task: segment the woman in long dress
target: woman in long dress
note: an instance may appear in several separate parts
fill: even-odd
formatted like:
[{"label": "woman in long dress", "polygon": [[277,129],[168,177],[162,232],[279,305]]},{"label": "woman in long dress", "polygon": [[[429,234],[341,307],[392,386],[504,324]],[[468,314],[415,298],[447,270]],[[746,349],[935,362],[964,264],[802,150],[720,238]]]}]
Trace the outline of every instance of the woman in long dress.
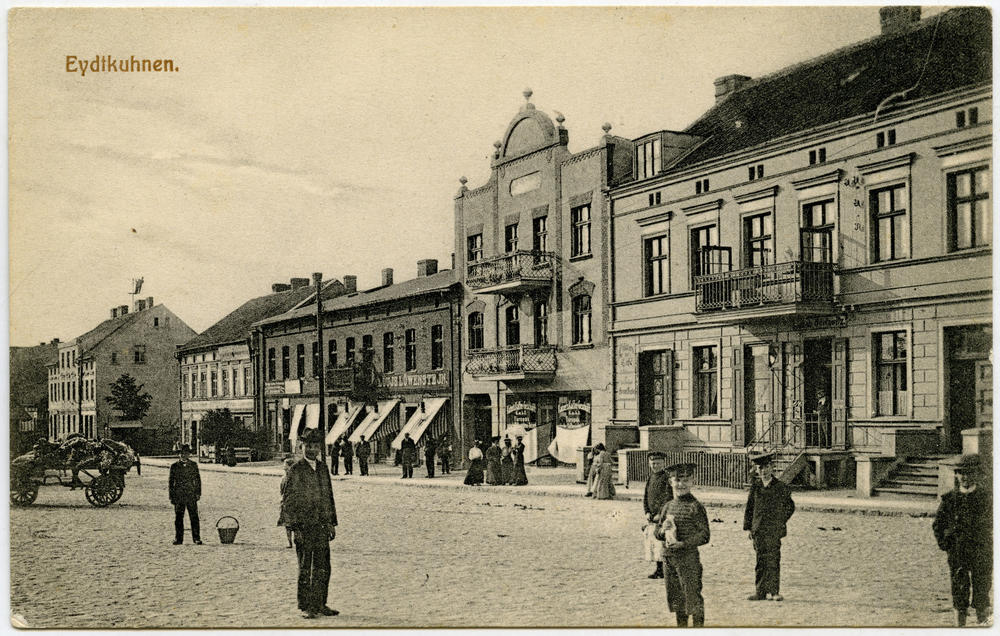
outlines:
[{"label": "woman in long dress", "polygon": [[514,481],[514,469],[513,450],[512,443],[509,437],[505,437],[504,441],[504,445],[501,449],[501,483],[505,485],[512,485]]},{"label": "woman in long dress", "polygon": [[499,436],[492,439],[492,443],[485,453],[486,463],[486,483],[492,485],[500,485],[502,476],[501,471],[501,451],[499,445]]},{"label": "woman in long dress", "polygon": [[614,499],[616,495],[612,473],[613,467],[609,456],[603,444],[599,444],[595,450],[601,450],[595,459],[591,469],[593,471],[596,465],[597,470],[594,482],[594,497],[597,499]]},{"label": "woman in long dress", "polygon": [[467,485],[482,485],[484,480],[483,463],[483,454],[480,448],[480,441],[476,439],[473,445],[469,452],[468,457],[470,461],[470,466],[463,484]]},{"label": "woman in long dress", "polygon": [[522,441],[522,437],[518,436],[516,445],[514,446],[512,455],[514,462],[514,474],[513,485],[528,485],[525,469],[525,459],[524,454],[525,450],[525,446]]}]

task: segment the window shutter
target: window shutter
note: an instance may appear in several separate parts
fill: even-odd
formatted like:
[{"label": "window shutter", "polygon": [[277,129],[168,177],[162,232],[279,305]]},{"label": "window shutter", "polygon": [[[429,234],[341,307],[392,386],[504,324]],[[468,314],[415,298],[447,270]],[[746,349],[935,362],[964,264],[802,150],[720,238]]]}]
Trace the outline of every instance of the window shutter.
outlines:
[{"label": "window shutter", "polygon": [[732,366],[733,374],[733,403],[731,443],[733,447],[744,447],[746,443],[744,436],[745,421],[744,406],[744,393],[745,389],[744,370],[744,353],[742,345],[738,345],[733,348]]},{"label": "window shutter", "polygon": [[846,450],[847,390],[847,366],[848,340],[844,338],[836,338],[833,342],[831,373],[832,378],[831,415],[832,441],[832,448],[839,450]]}]

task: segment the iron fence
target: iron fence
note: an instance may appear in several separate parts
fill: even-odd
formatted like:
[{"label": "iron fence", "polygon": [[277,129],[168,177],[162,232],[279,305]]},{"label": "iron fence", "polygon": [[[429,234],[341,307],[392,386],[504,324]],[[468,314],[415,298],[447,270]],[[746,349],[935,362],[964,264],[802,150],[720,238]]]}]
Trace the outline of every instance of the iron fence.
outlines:
[{"label": "iron fence", "polygon": [[519,251],[470,263],[467,272],[467,284],[474,290],[520,281],[534,281],[546,282],[551,281],[553,273],[553,253],[538,251]]},{"label": "iron fence", "polygon": [[[697,467],[695,473],[695,484],[702,486],[734,488],[744,488],[749,481],[751,466],[748,456],[742,453],[671,452],[666,454],[666,465],[680,463],[694,463]],[[628,468],[626,478],[628,482],[637,481],[645,481],[649,478],[648,450],[626,450]]]},{"label": "iron fence", "polygon": [[466,368],[467,373],[477,376],[529,373],[554,373],[556,369],[556,346],[537,347],[524,345],[496,349],[472,351],[468,351],[469,361]]}]

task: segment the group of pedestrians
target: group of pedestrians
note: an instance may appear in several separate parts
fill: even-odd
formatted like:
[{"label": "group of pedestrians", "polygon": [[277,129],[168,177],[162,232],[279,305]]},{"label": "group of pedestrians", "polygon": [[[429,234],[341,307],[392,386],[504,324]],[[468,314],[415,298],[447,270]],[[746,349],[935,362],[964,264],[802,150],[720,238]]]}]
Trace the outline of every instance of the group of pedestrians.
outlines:
[{"label": "group of pedestrians", "polygon": [[513,444],[509,437],[505,437],[501,447],[499,436],[493,437],[490,446],[483,452],[481,440],[475,440],[468,456],[470,464],[464,483],[468,485],[482,485],[484,482],[489,485],[507,485],[516,486],[527,485],[528,481],[525,468],[525,452],[526,448],[523,442],[523,436],[516,436],[517,443]]},{"label": "group of pedestrians", "polygon": [[[435,478],[436,459],[441,460],[441,475],[451,475],[451,445],[446,436],[439,441],[428,435],[424,443],[423,451],[426,470],[426,478]],[[413,478],[413,469],[417,462],[418,454],[415,440],[412,439],[409,433],[405,433],[398,454],[398,462],[402,468],[402,479]]]}]

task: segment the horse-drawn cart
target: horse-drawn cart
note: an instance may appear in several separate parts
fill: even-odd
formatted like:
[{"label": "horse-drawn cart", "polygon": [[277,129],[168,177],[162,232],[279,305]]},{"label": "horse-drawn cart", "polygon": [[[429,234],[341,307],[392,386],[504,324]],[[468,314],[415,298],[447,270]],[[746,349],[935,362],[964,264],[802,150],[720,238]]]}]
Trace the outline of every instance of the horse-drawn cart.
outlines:
[{"label": "horse-drawn cart", "polygon": [[28,506],[35,502],[40,486],[60,485],[74,489],[82,488],[88,502],[97,507],[103,507],[113,504],[121,498],[125,485],[124,475],[134,466],[141,472],[140,458],[128,445],[114,440],[90,440],[74,434],[61,445],[42,440],[37,443],[32,451],[13,460],[11,467],[11,504],[15,506]]}]

